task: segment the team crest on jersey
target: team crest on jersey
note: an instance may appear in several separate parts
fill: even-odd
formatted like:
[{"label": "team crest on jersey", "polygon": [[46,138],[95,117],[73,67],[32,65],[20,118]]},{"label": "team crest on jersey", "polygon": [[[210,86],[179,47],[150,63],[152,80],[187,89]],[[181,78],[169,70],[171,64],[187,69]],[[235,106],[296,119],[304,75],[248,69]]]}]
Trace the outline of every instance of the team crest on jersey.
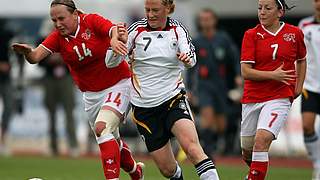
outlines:
[{"label": "team crest on jersey", "polygon": [[82,33],[81,37],[86,40],[89,40],[91,36],[91,31],[88,29],[86,29],[84,33]]},{"label": "team crest on jersey", "polygon": [[295,39],[295,34],[293,33],[287,33],[283,35],[284,40],[288,42],[293,41],[291,42],[296,42]]},{"label": "team crest on jersey", "polygon": [[173,50],[177,49],[177,39],[175,38],[173,38],[170,43],[170,44],[171,49],[175,49]]}]

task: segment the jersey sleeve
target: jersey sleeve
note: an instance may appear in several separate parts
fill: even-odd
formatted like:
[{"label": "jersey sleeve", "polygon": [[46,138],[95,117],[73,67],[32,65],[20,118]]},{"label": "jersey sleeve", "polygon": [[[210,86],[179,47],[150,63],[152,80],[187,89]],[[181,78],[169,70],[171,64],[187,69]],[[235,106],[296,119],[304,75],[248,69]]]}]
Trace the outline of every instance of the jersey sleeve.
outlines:
[{"label": "jersey sleeve", "polygon": [[304,35],[302,31],[303,30],[298,29],[297,38],[297,60],[305,60],[306,54],[307,53],[306,48],[304,41]]},{"label": "jersey sleeve", "polygon": [[196,63],[196,59],[195,48],[193,44],[192,45],[192,40],[187,30],[184,26],[181,25],[177,27],[176,30],[178,38],[178,47],[180,52],[183,53],[187,54],[191,60],[191,64],[188,66],[186,67],[193,67]]},{"label": "jersey sleeve", "polygon": [[255,63],[255,40],[252,32],[250,31],[246,31],[243,38],[241,52],[241,63]]},{"label": "jersey sleeve", "polygon": [[54,31],[47,36],[47,37],[40,45],[52,53],[54,52],[58,52],[60,51],[59,38],[59,33],[58,31]]},{"label": "jersey sleeve", "polygon": [[108,35],[111,39],[111,32],[112,28],[116,27],[110,20],[106,19],[103,17],[97,14],[89,14],[84,17],[86,21],[90,24],[94,31],[96,33],[100,36],[103,36]]}]

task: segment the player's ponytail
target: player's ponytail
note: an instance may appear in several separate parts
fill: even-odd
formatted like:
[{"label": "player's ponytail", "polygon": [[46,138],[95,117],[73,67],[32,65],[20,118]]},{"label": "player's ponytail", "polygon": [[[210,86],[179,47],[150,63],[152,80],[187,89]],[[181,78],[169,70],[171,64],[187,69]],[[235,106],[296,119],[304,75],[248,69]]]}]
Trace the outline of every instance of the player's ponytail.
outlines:
[{"label": "player's ponytail", "polygon": [[289,7],[285,1],[286,0],[275,0],[277,5],[278,9],[282,9],[285,13],[287,10],[290,10],[296,6],[293,6]]}]

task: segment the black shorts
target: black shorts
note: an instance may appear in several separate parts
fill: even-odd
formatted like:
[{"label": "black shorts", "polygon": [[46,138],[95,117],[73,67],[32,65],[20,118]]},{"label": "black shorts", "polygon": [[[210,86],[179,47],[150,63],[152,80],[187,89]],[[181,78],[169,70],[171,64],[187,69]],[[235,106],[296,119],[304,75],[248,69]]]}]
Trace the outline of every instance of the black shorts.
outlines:
[{"label": "black shorts", "polygon": [[302,94],[301,109],[302,112],[313,112],[317,114],[320,114],[320,95],[319,93],[315,93],[310,91],[304,90]]},{"label": "black shorts", "polygon": [[156,107],[148,108],[138,107],[133,105],[132,109],[132,113],[133,119],[137,125],[139,132],[146,144],[148,151],[151,152],[159,149],[165,145],[169,140],[171,138],[174,136],[171,131],[172,127],[177,120],[184,119],[188,119],[193,120],[191,111],[184,92],[182,92],[177,95],[169,100]]}]

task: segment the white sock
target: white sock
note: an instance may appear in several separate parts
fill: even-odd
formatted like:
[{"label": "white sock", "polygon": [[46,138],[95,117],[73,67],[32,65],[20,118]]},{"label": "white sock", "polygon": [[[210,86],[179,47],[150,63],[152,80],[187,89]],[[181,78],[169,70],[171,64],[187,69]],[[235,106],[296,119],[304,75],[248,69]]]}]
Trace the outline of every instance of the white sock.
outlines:
[{"label": "white sock", "polygon": [[219,180],[219,177],[215,167],[211,159],[207,158],[209,159],[205,159],[197,164],[198,165],[195,165],[197,172],[200,177],[200,180]]},{"label": "white sock", "polygon": [[320,169],[320,140],[317,134],[315,133],[309,136],[304,136],[304,140],[307,151],[309,156],[313,163],[314,168],[316,169]]},{"label": "white sock", "polygon": [[182,171],[178,163],[177,164],[175,174],[170,178],[180,178],[182,174]]}]

